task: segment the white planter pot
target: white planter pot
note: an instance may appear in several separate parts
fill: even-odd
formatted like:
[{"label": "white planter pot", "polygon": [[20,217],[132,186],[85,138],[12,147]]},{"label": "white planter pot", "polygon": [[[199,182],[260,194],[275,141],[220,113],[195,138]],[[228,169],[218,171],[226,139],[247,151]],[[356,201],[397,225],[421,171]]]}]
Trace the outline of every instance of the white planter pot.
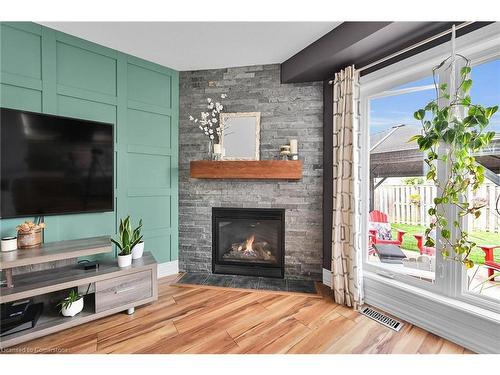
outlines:
[{"label": "white planter pot", "polygon": [[132,252],[132,259],[138,259],[142,257],[144,250],[144,241],[142,241],[133,247]]},{"label": "white planter pot", "polygon": [[121,268],[127,267],[131,265],[132,261],[132,254],[127,254],[129,255],[118,255],[118,266]]},{"label": "white planter pot", "polygon": [[79,313],[83,310],[84,304],[84,299],[82,296],[80,299],[74,302],[69,306],[67,308],[63,307],[62,308],[61,312],[63,316],[68,317],[72,317]]}]

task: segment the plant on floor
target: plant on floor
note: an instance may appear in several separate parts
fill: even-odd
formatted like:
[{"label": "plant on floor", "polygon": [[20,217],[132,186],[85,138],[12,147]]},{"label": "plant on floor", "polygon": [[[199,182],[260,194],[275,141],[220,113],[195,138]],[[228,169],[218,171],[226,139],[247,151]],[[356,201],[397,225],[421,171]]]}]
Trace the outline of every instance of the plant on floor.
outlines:
[{"label": "plant on floor", "polygon": [[[455,90],[446,84],[436,85],[436,71],[449,62],[449,69],[454,72],[455,57],[449,57],[433,69],[433,74],[436,91],[436,99],[414,113],[414,117],[422,123],[423,133],[412,137],[409,141],[416,141],[421,151],[427,153],[424,160],[428,167],[426,178],[438,187],[438,194],[428,212],[434,219],[425,231],[426,239],[425,246],[433,247],[437,245],[430,235],[432,230],[438,228],[441,232],[441,240],[438,247],[444,257],[450,257],[449,249],[454,249],[451,258],[461,262],[470,269],[475,263],[468,257],[476,245],[462,225],[462,220],[469,215],[476,219],[481,215],[481,209],[484,205],[478,205],[467,200],[469,188],[474,192],[484,183],[484,168],[476,162],[474,155],[490,143],[495,135],[495,131],[488,131],[489,120],[498,109],[498,106],[485,107],[481,105],[472,103],[470,92],[472,85],[470,61],[461,55],[455,55],[463,61],[463,66],[460,70],[460,81]],[[451,224],[446,218],[445,211],[449,206],[456,207],[457,215]],[[446,177],[437,179],[437,162],[445,163],[447,167]],[[452,236],[452,225],[456,230],[456,235]]]},{"label": "plant on floor", "polygon": [[130,216],[128,216],[124,219],[120,220],[119,232],[119,236],[118,240],[112,239],[111,238],[111,242],[115,244],[120,250],[119,256],[123,256],[130,255],[134,246],[140,242],[144,238],[140,234],[140,230],[142,226],[142,221],[140,221],[140,225],[133,231]]}]

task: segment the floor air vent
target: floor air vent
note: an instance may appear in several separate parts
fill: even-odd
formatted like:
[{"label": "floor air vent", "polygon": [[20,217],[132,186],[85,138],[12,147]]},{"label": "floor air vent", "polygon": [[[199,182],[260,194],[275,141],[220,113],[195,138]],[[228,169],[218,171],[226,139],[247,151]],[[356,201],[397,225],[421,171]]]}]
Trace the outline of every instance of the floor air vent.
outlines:
[{"label": "floor air vent", "polygon": [[362,314],[378,322],[383,325],[392,329],[399,332],[403,325],[403,323],[386,315],[383,313],[377,311],[370,307],[365,307],[359,312]]}]

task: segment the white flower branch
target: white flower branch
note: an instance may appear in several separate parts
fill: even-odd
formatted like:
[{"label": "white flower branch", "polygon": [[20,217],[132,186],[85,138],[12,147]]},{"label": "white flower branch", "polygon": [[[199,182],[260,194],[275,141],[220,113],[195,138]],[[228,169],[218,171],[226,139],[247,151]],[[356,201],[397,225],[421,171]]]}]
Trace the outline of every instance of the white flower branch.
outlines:
[{"label": "white flower branch", "polygon": [[[208,112],[204,111],[200,113],[200,119],[189,115],[189,120],[198,126],[198,127],[212,142],[215,138],[215,135],[217,135],[219,141],[221,137],[223,132],[223,131],[220,125],[220,115],[223,111],[224,107],[220,102],[214,102],[211,98],[207,98],[207,106]],[[227,98],[227,94],[221,94],[221,99]]]}]

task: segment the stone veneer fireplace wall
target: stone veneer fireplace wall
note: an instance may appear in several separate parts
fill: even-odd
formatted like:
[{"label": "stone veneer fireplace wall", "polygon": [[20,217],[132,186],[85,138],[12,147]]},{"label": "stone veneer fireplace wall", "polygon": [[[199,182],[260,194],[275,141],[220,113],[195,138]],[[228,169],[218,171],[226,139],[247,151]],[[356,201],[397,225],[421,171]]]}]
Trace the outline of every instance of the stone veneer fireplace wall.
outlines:
[{"label": "stone veneer fireplace wall", "polygon": [[[320,279],[322,270],[322,182],[323,170],[322,159],[323,137],[323,87],[321,82],[294,84],[280,84],[280,65],[255,66],[186,72],[180,72],[180,99],[179,122],[180,126],[179,185],[179,270],[193,272],[212,272],[212,207],[281,208],[286,209],[285,238],[285,278]],[[226,112],[261,112],[261,131],[260,148],[261,160],[276,159],[280,145],[285,144],[292,138],[298,139],[300,159],[304,162],[303,177],[300,181],[206,180],[189,178],[189,161],[204,159],[209,147],[205,137],[188,119],[189,113],[197,116],[203,110],[207,97],[218,98],[223,92],[229,96],[223,100]]]}]

